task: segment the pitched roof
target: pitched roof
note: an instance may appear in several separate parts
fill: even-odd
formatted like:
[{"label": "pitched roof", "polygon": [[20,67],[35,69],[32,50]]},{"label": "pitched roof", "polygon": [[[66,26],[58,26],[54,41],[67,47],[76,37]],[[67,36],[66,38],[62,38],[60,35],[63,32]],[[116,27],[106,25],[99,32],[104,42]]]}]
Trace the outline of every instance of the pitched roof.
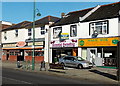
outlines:
[{"label": "pitched roof", "polygon": [[13,25],[0,24],[0,26],[2,30],[7,28]]},{"label": "pitched roof", "polygon": [[13,25],[16,25],[14,24],[10,23],[12,24],[4,23],[3,22],[5,21],[0,21],[0,31],[9,27]]},{"label": "pitched roof", "polygon": [[69,24],[75,23],[79,22],[79,17],[82,17],[87,13],[93,9],[93,8],[94,7],[90,8],[78,11],[70,12],[66,15],[64,16],[66,17],[62,18],[57,22],[50,26],[52,27],[53,26],[57,26]]},{"label": "pitched roof", "polygon": [[[120,6],[120,2],[118,2],[114,3],[105,5],[101,5],[101,7],[99,8],[84,20],[83,21],[83,22],[88,21],[100,19],[104,19],[118,17],[119,15]],[[79,22],[79,17],[83,17],[83,16],[94,8],[94,7],[86,9],[85,9],[78,11],[70,12],[66,15],[67,17],[62,18],[57,22],[50,26],[52,27],[53,26],[57,26],[71,24]]]},{"label": "pitched roof", "polygon": [[100,5],[102,6],[93,13],[91,13],[93,14],[89,16],[84,20],[82,21],[84,22],[94,20],[105,19],[114,18],[119,16],[120,6],[120,2],[118,2],[114,3],[105,5]]},{"label": "pitched roof", "polygon": [[28,24],[32,23],[28,21],[24,21],[20,23],[19,23],[7,28],[2,30],[3,31],[11,30],[18,29],[25,28],[27,24]]},{"label": "pitched roof", "polygon": [[[49,24],[49,22],[55,22],[59,20],[61,18],[51,16],[48,16],[44,17],[40,19],[35,21],[35,27],[38,27],[43,26],[47,24]],[[32,28],[33,26],[33,22],[29,24],[25,27],[28,28]]]}]

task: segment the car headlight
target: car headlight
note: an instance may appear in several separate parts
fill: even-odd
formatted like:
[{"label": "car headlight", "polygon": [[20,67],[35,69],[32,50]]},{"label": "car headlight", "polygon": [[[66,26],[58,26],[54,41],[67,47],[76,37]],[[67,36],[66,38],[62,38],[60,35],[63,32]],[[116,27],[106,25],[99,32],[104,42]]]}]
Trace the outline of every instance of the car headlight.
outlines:
[{"label": "car headlight", "polygon": [[89,63],[84,63],[82,64],[86,67],[89,66]]}]

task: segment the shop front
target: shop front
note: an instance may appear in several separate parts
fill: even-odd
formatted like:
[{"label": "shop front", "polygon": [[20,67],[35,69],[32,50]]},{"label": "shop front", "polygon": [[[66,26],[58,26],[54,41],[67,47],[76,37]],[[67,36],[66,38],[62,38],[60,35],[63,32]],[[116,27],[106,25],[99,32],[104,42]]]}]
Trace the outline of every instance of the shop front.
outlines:
[{"label": "shop front", "polygon": [[[21,42],[14,43],[8,44],[10,43],[4,44],[3,43],[2,52],[3,50],[2,56],[2,60],[18,61],[29,61],[27,60],[32,61],[33,51],[32,42],[28,42],[20,41]],[[38,62],[44,61],[44,46],[43,48],[44,44],[43,42],[35,42],[34,53],[35,51],[35,61]]]},{"label": "shop front", "polygon": [[78,41],[76,40],[65,40],[61,42],[59,41],[52,41],[50,45],[50,46],[52,50],[52,61],[54,64],[56,57],[58,62],[58,58],[63,57],[61,56],[68,55],[77,56],[78,54]]},{"label": "shop front", "polygon": [[85,52],[82,56],[86,56],[86,59],[92,63],[93,65],[98,66],[116,66],[117,50],[117,44],[119,40],[120,42],[120,37],[107,37],[105,38],[96,38],[80,39],[78,41],[78,47],[81,47],[82,48],[82,52],[86,50],[86,54]]}]

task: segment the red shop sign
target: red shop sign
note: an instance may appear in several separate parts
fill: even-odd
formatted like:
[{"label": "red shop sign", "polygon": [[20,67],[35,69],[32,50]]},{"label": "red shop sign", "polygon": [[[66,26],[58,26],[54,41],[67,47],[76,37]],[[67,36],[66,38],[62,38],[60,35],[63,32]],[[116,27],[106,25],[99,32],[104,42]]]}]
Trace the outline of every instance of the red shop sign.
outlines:
[{"label": "red shop sign", "polygon": [[18,43],[17,41],[17,46],[22,47],[24,47],[26,44],[27,43],[23,41],[19,41]]}]

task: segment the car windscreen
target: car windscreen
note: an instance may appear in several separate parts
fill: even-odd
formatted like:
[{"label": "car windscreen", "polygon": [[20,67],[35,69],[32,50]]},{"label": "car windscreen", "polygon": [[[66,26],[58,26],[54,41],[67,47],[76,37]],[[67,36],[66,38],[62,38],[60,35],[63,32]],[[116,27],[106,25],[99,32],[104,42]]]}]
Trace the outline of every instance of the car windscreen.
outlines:
[{"label": "car windscreen", "polygon": [[73,60],[73,57],[65,57],[64,60]]},{"label": "car windscreen", "polygon": [[85,60],[81,57],[77,57],[77,60],[79,61],[83,61]]}]

